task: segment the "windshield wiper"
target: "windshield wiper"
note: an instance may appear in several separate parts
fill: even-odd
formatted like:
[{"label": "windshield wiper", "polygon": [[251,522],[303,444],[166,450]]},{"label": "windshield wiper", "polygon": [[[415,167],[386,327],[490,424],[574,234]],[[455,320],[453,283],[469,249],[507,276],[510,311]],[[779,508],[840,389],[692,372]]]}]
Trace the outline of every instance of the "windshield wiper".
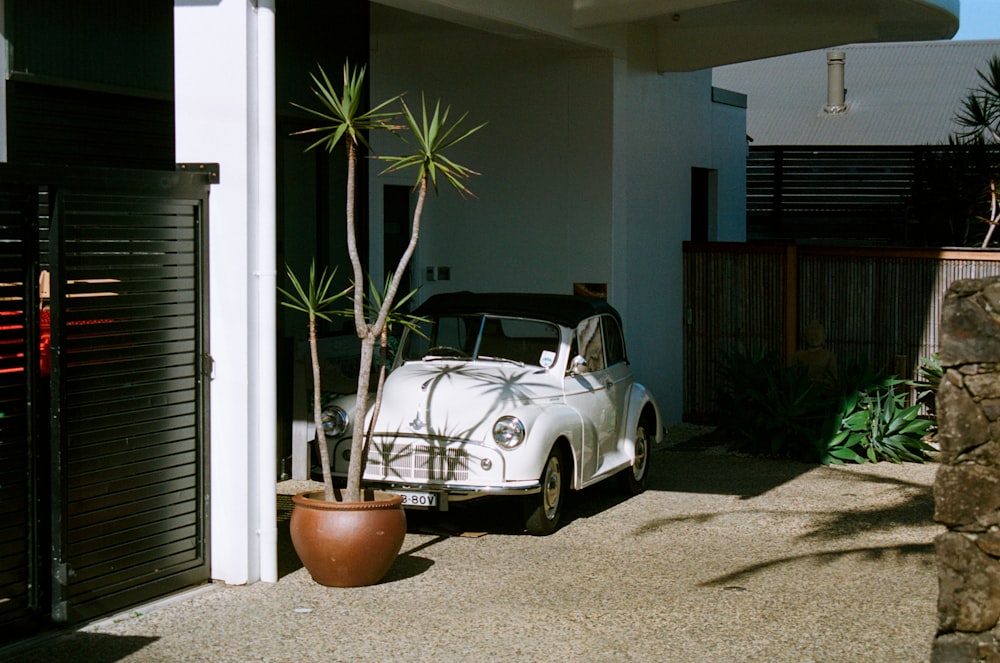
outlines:
[{"label": "windshield wiper", "polygon": [[482,355],[478,355],[476,359],[492,361],[511,363],[521,367],[525,366],[524,362],[504,357],[490,356]]}]

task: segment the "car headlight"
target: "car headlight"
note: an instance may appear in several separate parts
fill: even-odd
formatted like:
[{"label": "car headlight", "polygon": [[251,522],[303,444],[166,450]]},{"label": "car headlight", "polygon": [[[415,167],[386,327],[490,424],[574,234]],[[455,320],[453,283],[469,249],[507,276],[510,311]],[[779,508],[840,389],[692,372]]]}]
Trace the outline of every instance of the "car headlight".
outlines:
[{"label": "car headlight", "polygon": [[524,425],[518,418],[511,416],[503,416],[496,421],[493,427],[493,437],[495,442],[500,446],[506,449],[512,449],[523,443],[525,436],[525,429]]},{"label": "car headlight", "polygon": [[335,405],[330,405],[322,411],[321,419],[324,432],[327,436],[333,437],[337,437],[343,434],[346,430],[349,424],[349,416],[343,409]]}]

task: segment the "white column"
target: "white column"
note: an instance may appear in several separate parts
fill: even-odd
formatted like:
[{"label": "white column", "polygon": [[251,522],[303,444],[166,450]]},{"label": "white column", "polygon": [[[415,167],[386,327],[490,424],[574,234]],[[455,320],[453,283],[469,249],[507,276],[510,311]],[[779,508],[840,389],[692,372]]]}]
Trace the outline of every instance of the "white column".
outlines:
[{"label": "white column", "polygon": [[256,323],[251,319],[252,345],[250,357],[251,375],[250,392],[256,432],[251,434],[251,442],[256,448],[257,529],[259,541],[258,579],[272,583],[277,580],[276,465],[277,398],[276,393],[276,175],[275,0],[257,0],[256,19],[255,75],[252,80],[250,99],[251,112],[256,115],[256,140],[250,142],[257,153],[251,155],[252,172],[256,185],[256,201],[250,209],[250,251],[255,263],[251,305]]},{"label": "white column", "polygon": [[[174,0],[176,157],[178,162],[219,162],[221,183],[212,187],[209,203],[209,237],[210,345],[216,367],[210,395],[211,566],[212,578],[236,585],[276,576],[274,541],[274,464],[275,448],[273,386],[267,367],[274,365],[273,296],[274,159],[273,42],[273,2],[259,12],[251,0]],[[270,488],[264,491],[265,477],[269,478]],[[261,85],[262,77],[272,82]]]}]

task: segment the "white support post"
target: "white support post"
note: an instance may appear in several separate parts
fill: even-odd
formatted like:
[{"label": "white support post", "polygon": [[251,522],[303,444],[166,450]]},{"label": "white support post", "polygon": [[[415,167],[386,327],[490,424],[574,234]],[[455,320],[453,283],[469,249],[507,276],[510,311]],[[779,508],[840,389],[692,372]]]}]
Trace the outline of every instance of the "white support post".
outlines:
[{"label": "white support post", "polygon": [[274,11],[274,0],[215,0],[209,3],[187,0],[174,0],[176,161],[220,163],[220,183],[211,190],[209,224],[210,349],[216,365],[211,390],[211,477],[211,577],[233,585],[276,578],[275,480],[274,291]]},{"label": "white support post", "polygon": [[257,0],[256,17],[255,64],[249,103],[252,113],[256,115],[256,140],[250,140],[256,153],[251,156],[251,173],[256,185],[256,204],[251,204],[250,252],[255,262],[252,299],[256,323],[251,322],[255,344],[250,356],[253,379],[250,384],[252,412],[255,416],[256,432],[251,438],[257,450],[255,455],[257,463],[256,482],[259,547],[259,579],[268,582],[277,581],[276,465],[277,400],[276,389],[276,226],[277,193],[276,188],[276,141],[275,0]]}]

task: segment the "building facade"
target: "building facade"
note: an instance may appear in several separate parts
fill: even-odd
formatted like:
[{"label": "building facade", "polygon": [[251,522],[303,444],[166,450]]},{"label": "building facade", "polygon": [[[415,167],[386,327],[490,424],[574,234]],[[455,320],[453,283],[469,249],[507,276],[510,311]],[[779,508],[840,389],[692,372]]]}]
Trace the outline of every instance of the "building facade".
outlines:
[{"label": "building facade", "polygon": [[[635,373],[655,394],[669,423],[681,418],[682,332],[681,243],[695,231],[709,240],[744,240],[746,129],[742,99],[712,86],[710,66],[849,42],[948,38],[957,28],[958,0],[882,0],[827,9],[807,0],[509,1],[399,0],[310,3],[276,0],[160,0],[145,33],[122,23],[134,2],[102,0],[84,5],[63,0],[4,0],[7,96],[36,73],[19,65],[18,52],[39,35],[48,33],[63,73],[49,77],[48,87],[73,99],[70,90],[120,94],[158,110],[172,123],[173,163],[217,164],[219,177],[210,194],[208,298],[212,368],[210,406],[211,576],[228,584],[276,580],[275,486],[280,440],[287,435],[282,405],[294,388],[287,370],[299,332],[277,312],[275,293],[285,263],[301,267],[315,251],[335,264],[341,251],[339,218],[342,196],[337,159],[303,154],[303,141],[288,135],[306,121],[288,103],[310,103],[307,80],[317,63],[336,76],[345,57],[368,65],[372,98],[423,93],[488,126],[456,150],[455,158],[483,174],[471,184],[477,198],[465,201],[445,193],[430,201],[410,281],[422,298],[447,289],[571,292],[575,283],[603,284],[609,300],[622,312]],[[376,282],[384,271],[390,201],[410,180],[379,176],[377,164],[367,174],[367,261]],[[140,68],[127,79],[104,80],[101,72],[73,70],[84,61],[73,48],[110,49],[104,67]],[[2,140],[5,155],[15,160],[24,134],[7,99]],[[106,41],[77,44],[51,26],[63,24],[71,35],[74,11]],[[142,34],[166,36],[169,21],[169,51],[150,49]],[[141,89],[152,74],[167,81],[154,90]],[[45,158],[59,162],[60,148]]]}]

